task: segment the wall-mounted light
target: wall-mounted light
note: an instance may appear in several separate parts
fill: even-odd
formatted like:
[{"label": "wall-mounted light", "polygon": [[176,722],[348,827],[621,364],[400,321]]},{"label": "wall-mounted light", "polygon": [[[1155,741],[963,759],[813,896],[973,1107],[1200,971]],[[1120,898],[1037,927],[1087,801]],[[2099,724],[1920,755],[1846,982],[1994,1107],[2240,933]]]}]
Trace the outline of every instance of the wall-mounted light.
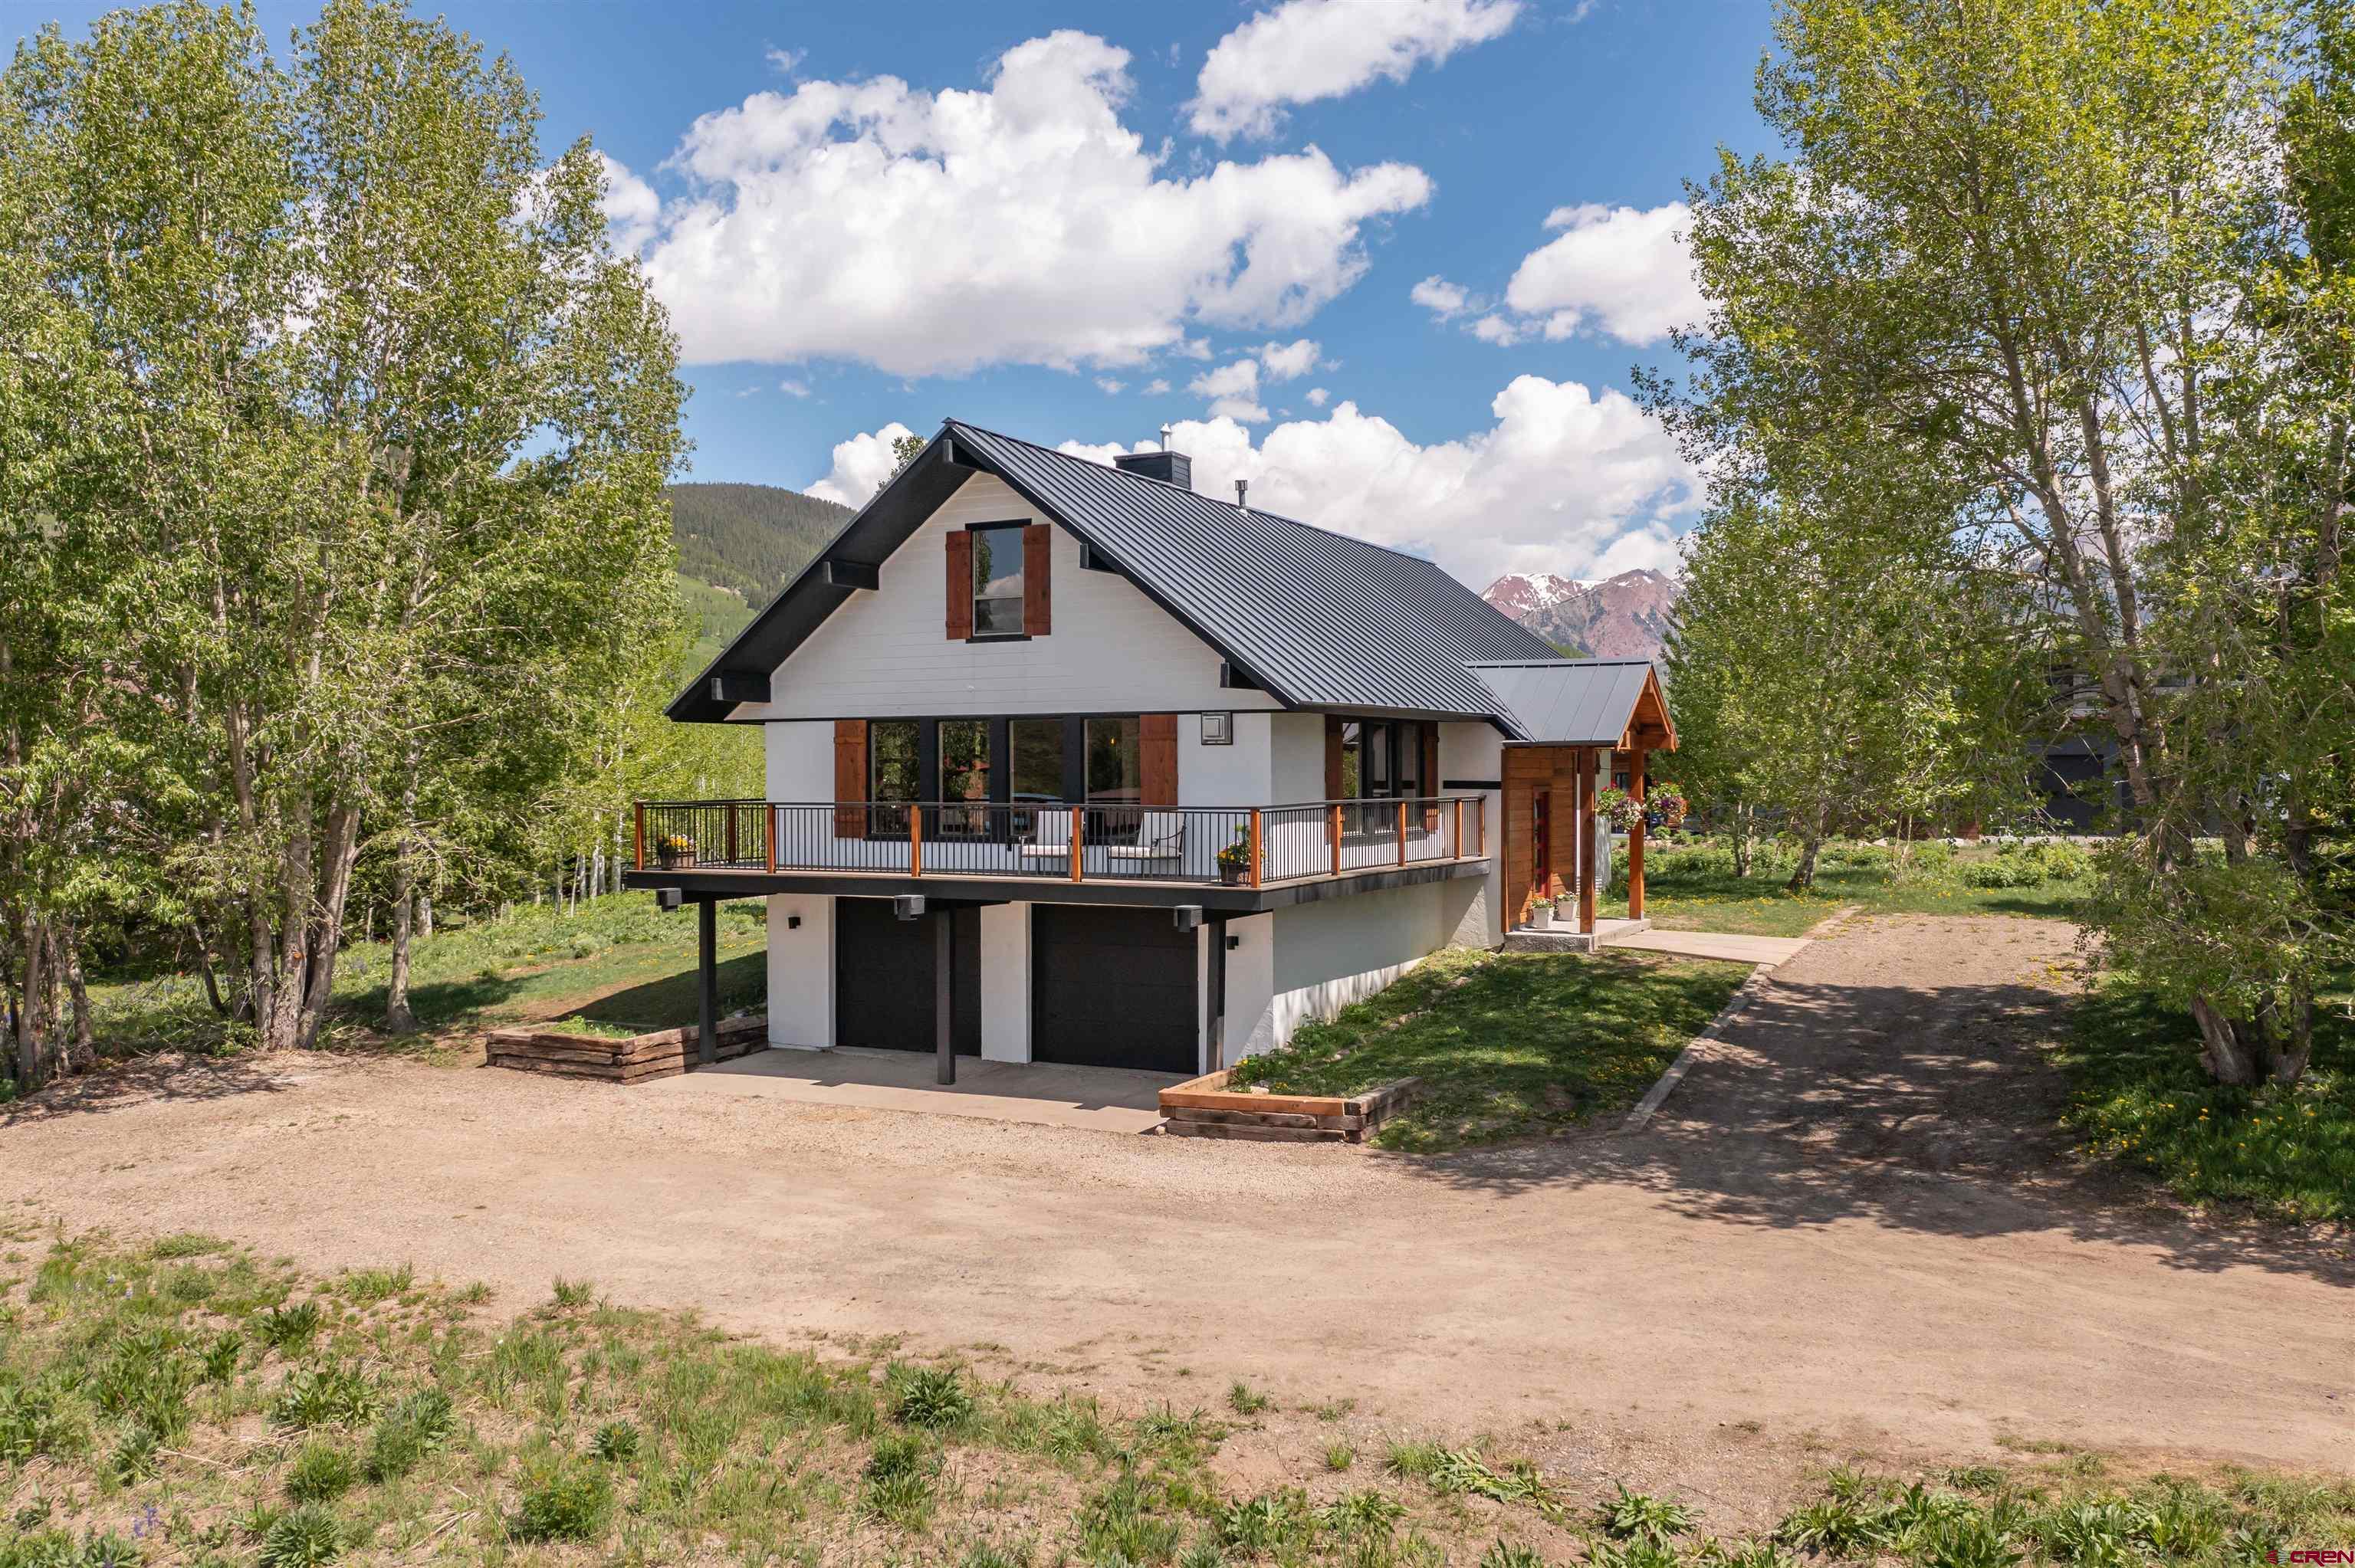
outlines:
[{"label": "wall-mounted light", "polygon": [[1231,745],[1233,740],[1232,714],[1226,712],[1206,712],[1200,715],[1200,743],[1207,746],[1221,746]]},{"label": "wall-mounted light", "polygon": [[788,929],[799,929],[802,924],[802,918],[797,913],[787,916],[786,926]]}]

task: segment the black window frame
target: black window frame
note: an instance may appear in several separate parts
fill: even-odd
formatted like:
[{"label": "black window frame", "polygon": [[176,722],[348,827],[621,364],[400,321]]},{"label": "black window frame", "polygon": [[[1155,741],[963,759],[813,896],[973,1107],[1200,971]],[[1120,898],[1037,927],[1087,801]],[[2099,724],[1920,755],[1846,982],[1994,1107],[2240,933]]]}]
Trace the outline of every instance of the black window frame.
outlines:
[{"label": "black window frame", "polygon": [[[908,813],[890,810],[897,802],[879,801],[874,794],[878,747],[872,743],[875,726],[899,724],[915,726],[919,802],[943,802],[940,726],[948,722],[986,724],[990,761],[987,805],[1052,807],[1077,804],[1086,809],[1086,733],[1089,721],[1135,720],[1141,733],[1142,710],[1053,714],[924,715],[867,719],[869,731],[868,790],[871,837],[906,836]],[[1010,729],[1016,721],[1057,723],[1062,726],[1060,797],[1053,802],[1015,801],[1012,792],[1014,764]],[[1090,835],[1103,842],[1105,834],[1134,829],[1144,808],[1136,802],[1105,802],[1090,810]],[[1027,831],[1031,823],[1020,811],[986,813],[996,821],[1013,823],[1016,831]],[[926,835],[934,833],[933,813],[927,813]],[[1138,777],[1142,779],[1141,735]]]}]

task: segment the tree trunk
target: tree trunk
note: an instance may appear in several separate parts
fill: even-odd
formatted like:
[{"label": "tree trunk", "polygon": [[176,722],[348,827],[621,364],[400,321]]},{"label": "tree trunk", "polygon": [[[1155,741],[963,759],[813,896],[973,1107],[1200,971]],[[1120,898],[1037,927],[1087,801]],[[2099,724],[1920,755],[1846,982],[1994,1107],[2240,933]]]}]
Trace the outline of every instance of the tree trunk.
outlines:
[{"label": "tree trunk", "polygon": [[1735,808],[1732,814],[1732,835],[1733,875],[1738,879],[1747,878],[1753,870],[1753,809],[1746,804]]},{"label": "tree trunk", "polygon": [[409,1000],[413,902],[404,856],[397,860],[391,932],[391,957],[384,1028],[390,1033],[408,1033],[418,1027]]},{"label": "tree trunk", "polygon": [[73,1029],[72,1054],[61,1064],[64,1071],[71,1072],[78,1062],[80,1070],[88,1071],[96,1062],[94,1026],[79,946],[79,930],[69,922],[61,925],[57,941],[63,958],[63,970],[71,1006]]},{"label": "tree trunk", "polygon": [[1821,843],[1820,837],[1810,835],[1803,840],[1799,859],[1786,885],[1786,889],[1792,891],[1804,891],[1811,889]]},{"label": "tree trunk", "polygon": [[2206,997],[2194,997],[2190,1007],[2205,1045],[2202,1060],[2211,1076],[2221,1084],[2254,1086],[2259,1080],[2259,1054],[2245,1032],[2249,1026],[2225,1017]]},{"label": "tree trunk", "polygon": [[430,940],[434,935],[433,906],[431,889],[427,887],[420,890],[418,896],[418,938]]}]

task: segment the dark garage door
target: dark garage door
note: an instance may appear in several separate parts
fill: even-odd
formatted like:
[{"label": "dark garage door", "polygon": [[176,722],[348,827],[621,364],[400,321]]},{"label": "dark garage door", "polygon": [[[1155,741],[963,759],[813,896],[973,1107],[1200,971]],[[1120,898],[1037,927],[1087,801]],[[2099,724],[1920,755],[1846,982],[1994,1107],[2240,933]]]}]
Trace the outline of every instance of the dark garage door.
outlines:
[{"label": "dark garage door", "polygon": [[1176,931],[1170,910],[1039,905],[1033,911],[1033,1057],[1041,1062],[1136,1068],[1191,1075],[1198,1070],[1196,987],[1197,936]]},{"label": "dark garage door", "polygon": [[[935,938],[932,914],[909,922],[896,918],[890,900],[842,897],[837,901],[837,1044],[841,1046],[935,1051],[933,1007]],[[979,910],[969,906],[954,910],[953,1030],[955,1052],[977,1055],[980,1044],[979,965]]]}]

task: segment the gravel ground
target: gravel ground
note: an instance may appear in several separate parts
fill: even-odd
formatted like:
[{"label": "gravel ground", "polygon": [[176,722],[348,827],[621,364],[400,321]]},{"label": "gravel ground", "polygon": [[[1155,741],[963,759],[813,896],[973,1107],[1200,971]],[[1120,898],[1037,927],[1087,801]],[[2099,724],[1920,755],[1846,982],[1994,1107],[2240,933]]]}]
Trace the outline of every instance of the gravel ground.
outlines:
[{"label": "gravel ground", "polygon": [[[2344,1253],[2306,1238],[2233,1231],[2170,1212],[2076,1166],[2046,1132],[2058,1089],[2037,1048],[2055,1027],[2074,932],[2052,921],[1908,916],[1853,923],[1789,962],[1640,1135],[1609,1133],[1440,1159],[1165,1139],[567,1083],[506,1072],[305,1056],[121,1074],[0,1115],[0,1160],[16,1218],[136,1234],[201,1229],[319,1267],[413,1263],[422,1274],[489,1281],[517,1309],[543,1298],[553,1277],[588,1277],[620,1302],[696,1307],[722,1325],[786,1340],[901,1336],[911,1348],[964,1351],[987,1371],[1085,1386],[1123,1401],[1217,1406],[1238,1377],[1295,1408],[1355,1399],[1344,1423],[1303,1423],[1305,1436],[1497,1433],[1567,1474],[1630,1476],[1728,1499],[1781,1487],[1802,1467],[1854,1453],[1934,1464],[1993,1455],[2003,1441],[2060,1441],[2145,1458],[2235,1458],[2299,1467],[2354,1450],[2355,1299]],[[1231,1462],[1276,1469],[1298,1458],[1242,1440]]]}]

